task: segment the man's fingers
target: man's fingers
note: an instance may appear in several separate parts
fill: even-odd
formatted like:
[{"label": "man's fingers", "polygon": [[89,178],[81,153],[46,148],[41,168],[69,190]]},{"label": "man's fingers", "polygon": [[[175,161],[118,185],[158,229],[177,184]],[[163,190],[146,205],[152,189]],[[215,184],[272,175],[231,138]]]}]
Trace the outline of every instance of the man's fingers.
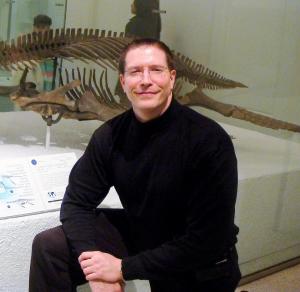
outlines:
[{"label": "man's fingers", "polygon": [[93,274],[95,272],[93,268],[91,267],[87,267],[83,269],[82,269],[85,276],[86,276]]},{"label": "man's fingers", "polygon": [[80,262],[84,260],[89,259],[92,257],[95,252],[85,252],[81,253],[81,254],[78,259],[79,261]]},{"label": "man's fingers", "polygon": [[82,260],[80,263],[81,268],[84,269],[85,268],[93,265],[93,263],[91,259],[85,259],[87,260]]},{"label": "man's fingers", "polygon": [[87,281],[95,281],[99,280],[96,274],[97,273],[92,273],[84,276],[87,276],[85,277]]}]

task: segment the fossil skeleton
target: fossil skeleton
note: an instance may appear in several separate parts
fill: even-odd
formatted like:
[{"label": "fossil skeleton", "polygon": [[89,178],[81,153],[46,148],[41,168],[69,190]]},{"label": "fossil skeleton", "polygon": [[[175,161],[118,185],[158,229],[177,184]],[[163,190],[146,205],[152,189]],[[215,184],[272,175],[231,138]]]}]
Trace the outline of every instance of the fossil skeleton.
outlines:
[{"label": "fossil skeleton", "polygon": [[[8,43],[0,42],[0,69],[11,70],[24,70],[18,89],[11,94],[11,100],[17,104],[24,110],[30,110],[40,113],[48,125],[58,122],[62,117],[81,120],[96,119],[104,121],[125,110],[130,106],[128,101],[122,93],[117,92],[117,97],[111,93],[107,79],[108,69],[117,70],[119,56],[125,45],[132,41],[132,38],[122,34],[90,29],[57,29],[41,33],[33,33],[21,36],[16,41],[12,40]],[[216,101],[204,93],[202,89],[223,89],[241,87],[247,87],[241,83],[226,78],[195,62],[179,53],[174,53],[177,78],[175,89],[175,96],[180,103],[190,106],[201,106],[216,111],[222,115],[247,121],[265,127],[275,129],[283,129],[300,133],[300,126],[255,113],[241,107]],[[92,62],[98,64],[102,71],[99,79],[96,75],[96,71],[92,70],[88,73],[77,68],[76,70],[60,72],[60,86],[52,91],[39,93],[30,82],[26,82],[26,73],[44,59],[59,58],[70,60],[76,59],[87,63]],[[184,81],[196,86],[192,91],[181,96],[180,91]],[[57,114],[58,116],[54,121],[51,117]]]}]

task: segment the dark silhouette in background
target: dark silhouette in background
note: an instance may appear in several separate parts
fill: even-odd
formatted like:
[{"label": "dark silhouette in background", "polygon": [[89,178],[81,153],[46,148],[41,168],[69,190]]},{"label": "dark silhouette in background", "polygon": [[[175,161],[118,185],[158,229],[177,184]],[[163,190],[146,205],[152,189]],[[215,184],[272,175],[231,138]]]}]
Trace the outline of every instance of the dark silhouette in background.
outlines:
[{"label": "dark silhouette in background", "polygon": [[43,32],[49,30],[52,24],[52,20],[49,16],[40,14],[36,16],[35,15],[33,22],[33,31],[36,32]]},{"label": "dark silhouette in background", "polygon": [[136,14],[129,21],[126,25],[125,29],[125,33],[131,36],[134,36],[147,38],[160,39],[161,25],[161,20],[159,12],[158,13],[159,8],[159,4],[158,0],[134,0],[131,6],[131,10],[132,14]]}]

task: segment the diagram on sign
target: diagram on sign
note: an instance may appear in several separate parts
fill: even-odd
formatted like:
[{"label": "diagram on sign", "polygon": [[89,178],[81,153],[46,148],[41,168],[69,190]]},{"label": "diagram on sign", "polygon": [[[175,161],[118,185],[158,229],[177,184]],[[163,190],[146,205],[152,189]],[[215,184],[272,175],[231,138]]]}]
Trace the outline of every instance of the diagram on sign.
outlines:
[{"label": "diagram on sign", "polygon": [[35,201],[31,198],[21,198],[20,195],[20,190],[18,186],[18,177],[3,175],[0,174],[0,200],[2,204],[6,204],[7,209],[8,208],[13,208],[17,206],[24,208],[25,208],[29,205],[30,206],[34,205],[33,201]]},{"label": "diagram on sign", "polygon": [[7,160],[1,161],[0,172],[0,219],[5,217],[16,216],[38,212],[43,212],[49,210],[59,209],[68,181],[68,177],[71,170],[76,161],[76,157],[74,153],[46,155],[41,156]]}]

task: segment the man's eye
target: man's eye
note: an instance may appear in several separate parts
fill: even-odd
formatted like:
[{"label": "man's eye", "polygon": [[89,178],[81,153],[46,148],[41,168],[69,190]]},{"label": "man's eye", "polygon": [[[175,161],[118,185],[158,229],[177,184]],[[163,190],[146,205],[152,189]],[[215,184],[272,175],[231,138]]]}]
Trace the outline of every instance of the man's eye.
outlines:
[{"label": "man's eye", "polygon": [[153,67],[150,71],[150,75],[152,73],[154,75],[160,76],[161,75],[166,71],[166,68],[156,67],[154,69]]},{"label": "man's eye", "polygon": [[134,71],[130,71],[129,74],[132,75],[137,75],[141,74],[141,71],[139,70],[132,70]]},{"label": "man's eye", "polygon": [[163,72],[163,69],[161,68],[154,68],[150,70],[153,72]]}]

